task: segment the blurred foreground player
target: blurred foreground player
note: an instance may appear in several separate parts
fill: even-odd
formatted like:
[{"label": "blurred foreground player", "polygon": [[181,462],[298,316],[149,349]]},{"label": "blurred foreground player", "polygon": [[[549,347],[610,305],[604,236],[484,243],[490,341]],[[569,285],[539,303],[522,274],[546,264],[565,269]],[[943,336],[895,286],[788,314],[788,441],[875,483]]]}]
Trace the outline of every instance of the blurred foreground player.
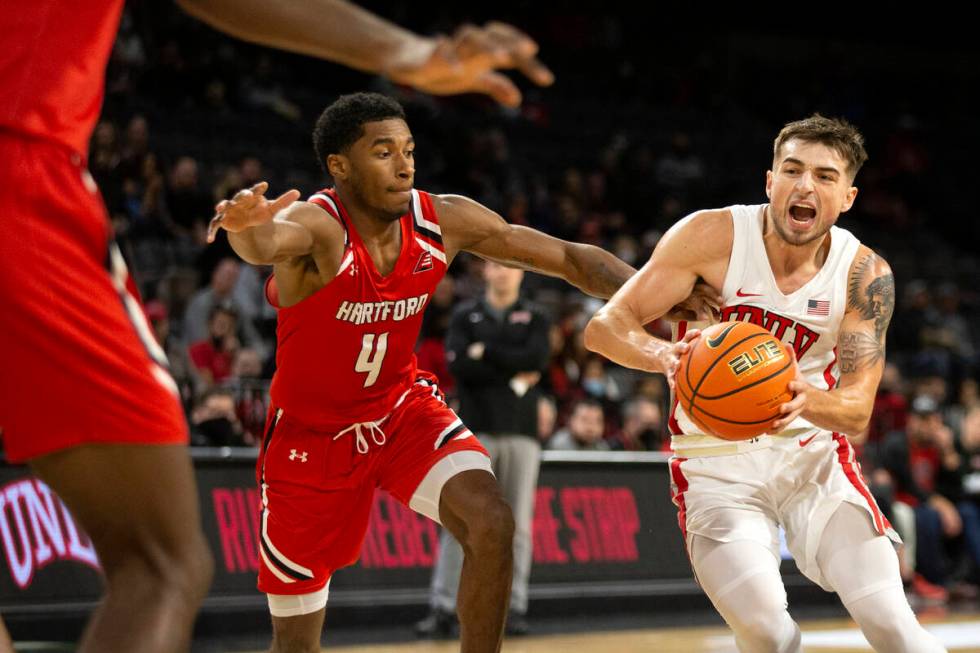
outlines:
[{"label": "blurred foreground player", "polygon": [[[186,450],[187,430],[164,354],[155,342],[112,234],[98,190],[86,168],[87,143],[100,110],[106,64],[122,10],[123,0],[36,0],[4,12],[0,25],[0,173],[6,188],[0,199],[0,294],[5,302],[5,316],[0,322],[0,427],[8,460],[28,463],[60,495],[95,544],[107,581],[106,596],[92,618],[79,648],[83,651],[173,651],[187,649],[194,615],[209,586],[213,563],[201,530],[193,470]],[[492,22],[484,28],[464,27],[451,38],[421,38],[345,2],[322,0],[289,3],[254,0],[183,0],[182,7],[218,28],[251,41],[342,62],[434,93],[483,92],[510,106],[520,102],[518,89],[494,69],[518,68],[537,83],[551,83],[551,75],[535,58],[536,44],[511,26]]]}]

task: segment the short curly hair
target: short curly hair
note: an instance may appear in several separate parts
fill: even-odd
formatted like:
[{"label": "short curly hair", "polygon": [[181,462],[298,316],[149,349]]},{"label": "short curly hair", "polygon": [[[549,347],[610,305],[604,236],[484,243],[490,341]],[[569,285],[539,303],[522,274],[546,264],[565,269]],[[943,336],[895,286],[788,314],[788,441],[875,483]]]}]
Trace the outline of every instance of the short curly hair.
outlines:
[{"label": "short curly hair", "polygon": [[785,143],[792,139],[797,139],[807,142],[817,142],[831,148],[847,161],[849,174],[852,180],[868,158],[864,145],[864,138],[857,128],[845,120],[825,117],[817,112],[807,118],[786,124],[779,133],[774,142],[774,158],[778,157],[781,149]]},{"label": "short curly hair", "polygon": [[319,161],[324,170],[329,174],[326,161],[329,155],[343,153],[362,136],[364,123],[399,118],[405,121],[406,117],[403,107],[395,100],[379,93],[356,93],[341,96],[324,110],[317,120],[313,132],[313,145]]}]

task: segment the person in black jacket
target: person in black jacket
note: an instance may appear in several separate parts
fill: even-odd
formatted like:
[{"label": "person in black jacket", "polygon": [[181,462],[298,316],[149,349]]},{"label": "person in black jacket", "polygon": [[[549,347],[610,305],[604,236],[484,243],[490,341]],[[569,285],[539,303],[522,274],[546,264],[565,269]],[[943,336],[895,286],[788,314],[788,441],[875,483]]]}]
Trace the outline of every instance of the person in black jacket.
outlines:
[{"label": "person in black jacket", "polygon": [[[446,339],[446,354],[450,371],[456,378],[460,417],[480,439],[490,454],[493,470],[507,500],[511,505],[515,519],[513,583],[507,629],[508,635],[527,633],[526,613],[532,552],[531,539],[532,516],[540,459],[537,419],[540,377],[549,357],[549,320],[540,310],[519,295],[524,272],[486,261],[484,271],[486,286],[484,297],[461,304],[452,315]],[[445,528],[440,541],[440,555],[433,573],[430,600],[433,612],[415,626],[420,636],[447,636],[453,633],[456,596],[463,556],[460,545]]]}]

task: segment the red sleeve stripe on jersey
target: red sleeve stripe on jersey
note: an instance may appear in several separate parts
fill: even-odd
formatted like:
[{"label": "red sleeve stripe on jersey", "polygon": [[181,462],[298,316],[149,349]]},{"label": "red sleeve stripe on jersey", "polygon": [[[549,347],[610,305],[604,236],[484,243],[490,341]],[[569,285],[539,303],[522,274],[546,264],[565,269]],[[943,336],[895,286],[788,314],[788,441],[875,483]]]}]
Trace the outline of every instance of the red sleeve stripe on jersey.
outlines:
[{"label": "red sleeve stripe on jersey", "polygon": [[438,244],[437,246],[442,247],[443,243],[441,235],[437,233],[420,226],[417,221],[413,226],[414,230],[417,234],[426,238]]},{"label": "red sleeve stripe on jersey", "polygon": [[315,193],[310,197],[308,201],[327,206],[323,206],[336,217],[340,218],[340,211],[335,201],[328,195],[324,193]]},{"label": "red sleeve stripe on jersey", "polygon": [[424,234],[434,241],[442,245],[441,229],[438,223],[428,220],[424,216],[420,195],[417,190],[412,190],[412,200],[411,209],[415,222],[415,226],[416,230]]},{"label": "red sleeve stripe on jersey", "polygon": [[339,208],[333,198],[324,193],[316,193],[309,198],[308,202],[312,203],[322,208],[339,222],[344,229],[345,233],[345,246],[349,245],[349,236],[346,225],[341,216]]},{"label": "red sleeve stripe on jersey", "polygon": [[838,347],[834,347],[833,352],[833,359],[824,371],[824,379],[828,386],[827,390],[833,390],[837,383],[837,377],[834,375],[833,370],[837,362]]},{"label": "red sleeve stripe on jersey", "polygon": [[417,235],[415,239],[421,248],[442,262],[443,264],[448,265],[446,256],[443,251],[419,237]]},{"label": "red sleeve stripe on jersey", "polygon": [[416,232],[421,235],[436,243],[438,248],[443,248],[443,243],[441,233],[441,229],[437,223],[425,219],[424,212],[420,195],[417,191],[413,190],[413,197],[410,209],[413,215],[414,220],[413,227]]}]

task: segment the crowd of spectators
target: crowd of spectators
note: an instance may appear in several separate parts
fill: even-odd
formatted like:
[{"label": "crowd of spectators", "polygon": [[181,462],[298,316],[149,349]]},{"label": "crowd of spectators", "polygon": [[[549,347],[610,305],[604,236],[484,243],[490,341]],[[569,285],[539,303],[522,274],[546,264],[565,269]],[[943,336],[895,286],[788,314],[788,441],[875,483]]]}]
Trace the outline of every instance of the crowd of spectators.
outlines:
[{"label": "crowd of spectators", "polygon": [[[171,8],[152,4],[126,11],[108,72],[105,112],[91,143],[90,167],[102,191],[119,241],[140,285],[157,337],[169,355],[197,445],[252,446],[260,439],[269,380],[275,366],[275,312],[263,298],[268,270],[240,262],[223,236],[208,247],[203,237],[214,203],[259,180],[270,180],[274,194],[294,186],[309,194],[327,185],[314,159],[309,136],[315,116],[338,94],[367,88],[394,93],[405,103],[418,144],[417,186],[435,192],[457,192],[486,204],[514,223],[531,225],[563,238],[602,246],[640,267],[670,224],[694,209],[761,201],[772,138],[782,123],[817,110],[850,118],[866,132],[871,159],[856,181],[861,190],[855,208],[839,221],[889,260],[897,276],[897,307],[888,338],[888,363],[868,432],[858,435],[866,478],[906,540],[905,573],[922,595],[936,601],[975,590],[980,554],[980,395],[978,389],[979,316],[978,225],[955,180],[962,158],[955,130],[969,121],[970,107],[917,93],[941,86],[949,52],[918,53],[922,79],[884,96],[876,90],[889,81],[886,56],[852,65],[848,42],[812,48],[844,71],[835,77],[813,68],[799,89],[786,79],[773,90],[766,85],[793,70],[789,62],[766,59],[762,52],[780,41],[746,33],[698,47],[675,35],[656,47],[627,20],[608,16],[533,16],[528,19],[559,79],[553,91],[530,90],[520,111],[505,111],[479,99],[433,100],[333,66],[268,52],[213,33]],[[539,409],[539,438],[551,449],[667,451],[668,398],[663,380],[614,366],[584,349],[581,330],[600,303],[557,281],[529,275],[524,289],[551,314],[550,353]],[[462,254],[433,297],[418,346],[419,365],[436,373],[451,398],[453,387],[442,342],[453,306],[482,292],[481,261]],[[675,46],[673,67],[655,63]],[[896,56],[904,45],[897,42],[878,44]],[[443,23],[456,20],[448,5],[439,14]]]}]

